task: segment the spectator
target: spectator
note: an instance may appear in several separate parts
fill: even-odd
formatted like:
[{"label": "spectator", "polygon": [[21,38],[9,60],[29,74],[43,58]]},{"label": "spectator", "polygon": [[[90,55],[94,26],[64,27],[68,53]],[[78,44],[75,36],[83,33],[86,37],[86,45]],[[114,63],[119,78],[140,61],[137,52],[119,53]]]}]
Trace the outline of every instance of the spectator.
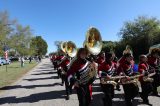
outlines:
[{"label": "spectator", "polygon": [[22,55],[20,59],[21,63],[21,67],[24,67],[24,59]]},{"label": "spectator", "polygon": [[30,55],[29,59],[29,63],[33,62],[32,61],[32,57]]},{"label": "spectator", "polygon": [[38,58],[39,62],[41,62],[41,57],[39,55]]}]

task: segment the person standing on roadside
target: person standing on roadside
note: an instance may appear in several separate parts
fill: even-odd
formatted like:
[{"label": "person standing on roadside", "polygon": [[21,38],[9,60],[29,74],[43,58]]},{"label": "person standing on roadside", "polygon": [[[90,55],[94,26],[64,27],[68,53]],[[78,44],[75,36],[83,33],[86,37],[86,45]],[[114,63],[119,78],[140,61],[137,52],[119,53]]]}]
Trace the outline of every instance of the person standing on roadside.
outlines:
[{"label": "person standing on roadside", "polygon": [[33,62],[32,61],[32,57],[30,55],[29,59],[29,63]]},{"label": "person standing on roadside", "polygon": [[39,62],[41,62],[41,57],[39,55],[38,58]]},{"label": "person standing on roadside", "polygon": [[24,59],[22,55],[20,59],[21,65],[21,67],[24,67]]}]

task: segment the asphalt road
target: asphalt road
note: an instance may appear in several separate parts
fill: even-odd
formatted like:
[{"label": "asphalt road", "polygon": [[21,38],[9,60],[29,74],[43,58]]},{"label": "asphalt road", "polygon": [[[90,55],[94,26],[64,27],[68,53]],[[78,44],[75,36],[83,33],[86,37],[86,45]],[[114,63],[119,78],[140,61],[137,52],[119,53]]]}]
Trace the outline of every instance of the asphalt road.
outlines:
[{"label": "asphalt road", "polygon": [[[5,106],[78,106],[78,102],[76,94],[74,90],[72,95],[70,95],[70,100],[65,100],[65,91],[64,86],[61,86],[61,80],[57,78],[57,74],[55,70],[53,70],[53,67],[49,59],[43,59],[42,62],[15,83],[12,85],[2,88],[0,88],[0,90],[4,90],[4,91],[0,93],[0,105]],[[93,99],[91,105],[92,106],[103,106],[102,100],[103,94],[99,85],[99,81],[97,80],[96,80],[93,85]],[[125,106],[124,101],[123,94],[123,90],[119,91],[116,91],[115,97],[113,100],[113,106]],[[160,106],[160,97],[156,97],[150,96],[149,98],[151,103],[154,106]],[[143,101],[138,97],[136,97],[134,101],[134,106],[148,106],[141,103]]]}]

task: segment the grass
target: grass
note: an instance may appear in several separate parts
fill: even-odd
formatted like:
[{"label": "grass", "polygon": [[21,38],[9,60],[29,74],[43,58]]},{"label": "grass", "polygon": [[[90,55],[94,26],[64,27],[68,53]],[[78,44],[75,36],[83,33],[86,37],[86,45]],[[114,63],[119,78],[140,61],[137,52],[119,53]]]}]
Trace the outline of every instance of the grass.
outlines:
[{"label": "grass", "polygon": [[0,66],[0,88],[8,85],[14,82],[24,75],[25,74],[31,69],[37,65],[37,63],[35,62],[30,63],[30,65],[26,60],[24,67],[21,67],[20,62],[14,62],[9,65],[7,65],[7,69],[8,69],[6,73],[6,65]]}]

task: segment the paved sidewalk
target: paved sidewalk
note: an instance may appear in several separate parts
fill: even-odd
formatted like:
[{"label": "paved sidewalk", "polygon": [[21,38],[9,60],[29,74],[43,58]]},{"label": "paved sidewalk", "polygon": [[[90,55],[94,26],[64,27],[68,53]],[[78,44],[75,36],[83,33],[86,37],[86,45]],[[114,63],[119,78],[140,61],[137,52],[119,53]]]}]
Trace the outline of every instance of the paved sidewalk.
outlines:
[{"label": "paved sidewalk", "polygon": [[[55,70],[53,70],[53,67],[49,59],[44,59],[41,63],[29,72],[22,78],[14,84],[5,88],[6,89],[8,89],[1,93],[0,94],[0,105],[7,106],[78,106],[78,103],[77,96],[75,93],[70,96],[70,100],[65,100],[65,91],[64,86],[61,86],[60,84],[61,80],[57,78],[57,74]],[[91,106],[103,106],[101,98],[103,97],[103,95],[100,89],[99,82],[100,81],[96,80],[94,85],[93,86],[93,92],[94,90],[93,96],[93,100]],[[113,106],[124,106],[124,100],[122,95],[124,91],[118,92],[116,90],[116,94],[114,99]],[[154,106],[160,106],[159,104],[160,102],[160,98],[158,97],[150,97],[150,100],[153,105]],[[134,105],[137,106],[146,106],[144,105],[139,105],[141,100],[141,99],[137,97],[134,101]]]}]

